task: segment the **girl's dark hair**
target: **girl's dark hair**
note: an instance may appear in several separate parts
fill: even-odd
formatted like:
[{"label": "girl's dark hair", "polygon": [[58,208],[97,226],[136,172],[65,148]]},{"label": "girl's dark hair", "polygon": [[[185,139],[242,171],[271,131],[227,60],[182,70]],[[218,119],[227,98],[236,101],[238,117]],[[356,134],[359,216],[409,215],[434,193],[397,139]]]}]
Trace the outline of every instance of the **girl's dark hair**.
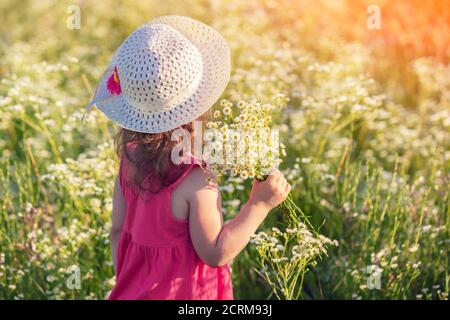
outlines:
[{"label": "girl's dark hair", "polygon": [[[118,158],[122,160],[127,166],[127,183],[132,186],[136,186],[140,194],[145,192],[156,193],[176,180],[183,171],[184,165],[175,165],[171,160],[171,151],[180,141],[172,141],[172,135],[173,131],[180,128],[161,133],[143,133],[130,130],[120,127],[114,138],[116,151]],[[179,127],[188,131],[193,139],[195,134],[192,122]],[[203,120],[210,116],[208,112],[198,120]],[[131,152],[129,145],[134,145]],[[193,140],[190,145],[193,146]]]}]

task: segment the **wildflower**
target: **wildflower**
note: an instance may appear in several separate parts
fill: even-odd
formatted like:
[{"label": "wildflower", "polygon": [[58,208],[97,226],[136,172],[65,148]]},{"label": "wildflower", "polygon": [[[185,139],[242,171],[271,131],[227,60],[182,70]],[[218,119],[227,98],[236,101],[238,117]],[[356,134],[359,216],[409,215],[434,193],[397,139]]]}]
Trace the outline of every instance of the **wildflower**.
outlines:
[{"label": "wildflower", "polygon": [[297,229],[295,228],[286,228],[286,233],[291,234],[292,234],[296,233]]},{"label": "wildflower", "polygon": [[239,115],[239,122],[243,122],[247,120],[247,115],[243,113]]},{"label": "wildflower", "polygon": [[226,99],[222,99],[220,102],[220,105],[223,107],[227,106],[228,104]]},{"label": "wildflower", "polygon": [[206,126],[208,129],[213,129],[218,127],[218,124],[216,123],[217,122],[211,121],[207,123]]},{"label": "wildflower", "polygon": [[227,106],[225,106],[222,111],[224,115],[228,115],[227,116],[231,114],[232,110],[231,107]]},{"label": "wildflower", "polygon": [[240,174],[240,177],[243,179],[247,179],[249,176],[248,172],[246,171],[248,170],[242,170]]},{"label": "wildflower", "polygon": [[278,235],[282,234],[281,233],[280,229],[276,228],[277,227],[272,227],[272,232],[273,232]]},{"label": "wildflower", "polygon": [[276,252],[283,251],[285,249],[283,245],[276,245],[275,247],[270,250],[274,253]]}]

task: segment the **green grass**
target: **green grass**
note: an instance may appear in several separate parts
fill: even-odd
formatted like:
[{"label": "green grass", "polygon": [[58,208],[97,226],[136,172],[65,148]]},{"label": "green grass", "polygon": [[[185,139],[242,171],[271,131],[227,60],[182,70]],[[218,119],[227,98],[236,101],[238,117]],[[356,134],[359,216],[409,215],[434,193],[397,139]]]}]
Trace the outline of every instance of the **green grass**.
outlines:
[{"label": "green grass", "polygon": [[[365,40],[365,0],[348,11],[347,0],[334,7],[323,1],[280,2],[275,8],[269,1],[236,2],[176,1],[85,1],[81,6],[82,22],[80,31],[66,29],[67,1],[7,1],[0,3],[0,80],[0,299],[103,299],[114,284],[108,241],[112,189],[118,163],[113,151],[112,138],[116,127],[97,110],[92,110],[84,124],[79,121],[97,80],[113,51],[132,30],[153,17],[173,13],[193,16],[217,28],[231,44],[233,55],[232,79],[223,97],[233,100],[259,98],[267,100],[280,91],[290,97],[289,105],[275,117],[288,153],[282,169],[294,187],[292,194],[295,201],[321,233],[340,242],[318,265],[307,273],[303,288],[303,299],[449,299],[449,251],[450,93],[449,66],[439,57],[404,56],[390,52],[394,49],[401,53],[402,47],[374,47]],[[273,298],[270,287],[257,274],[257,251],[251,245],[232,263],[235,298]],[[222,192],[226,218],[232,217],[246,200],[250,184],[237,180],[225,180]],[[380,290],[367,288],[368,268],[380,268]],[[282,214],[274,210],[261,228],[285,227]],[[81,289],[69,289],[66,284],[75,266],[80,269]],[[356,19],[347,19],[352,12]],[[411,34],[415,30],[400,30]]]}]

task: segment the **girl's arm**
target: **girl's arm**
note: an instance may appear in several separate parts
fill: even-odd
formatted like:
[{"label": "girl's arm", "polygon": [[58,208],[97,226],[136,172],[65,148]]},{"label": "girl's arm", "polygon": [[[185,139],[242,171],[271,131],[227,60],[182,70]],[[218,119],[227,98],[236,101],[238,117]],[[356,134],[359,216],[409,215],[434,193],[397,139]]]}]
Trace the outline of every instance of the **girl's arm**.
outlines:
[{"label": "girl's arm", "polygon": [[248,201],[242,208],[236,217],[224,225],[222,218],[220,193],[215,178],[211,172],[206,172],[200,169],[196,169],[187,177],[185,186],[187,194],[187,200],[189,207],[189,224],[191,240],[198,255],[206,264],[213,266],[220,266],[226,264],[245,248],[250,239],[271,209],[275,207],[285,199],[291,188],[280,171],[274,170],[265,181],[255,181]]},{"label": "girl's arm", "polygon": [[116,264],[117,248],[121,233],[125,215],[126,211],[126,203],[122,191],[120,187],[119,179],[117,176],[115,183],[113,195],[112,223],[110,231],[110,246],[112,258],[113,259],[114,271],[116,271]]}]

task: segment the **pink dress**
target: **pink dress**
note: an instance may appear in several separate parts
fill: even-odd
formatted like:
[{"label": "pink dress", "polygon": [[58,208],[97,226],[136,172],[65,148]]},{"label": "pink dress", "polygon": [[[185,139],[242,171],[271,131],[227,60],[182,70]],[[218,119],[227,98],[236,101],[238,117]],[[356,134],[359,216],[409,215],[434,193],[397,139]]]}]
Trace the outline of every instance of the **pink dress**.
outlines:
[{"label": "pink dress", "polygon": [[172,213],[170,203],[171,192],[176,188],[198,163],[186,165],[173,183],[162,189],[156,194],[146,193],[145,201],[135,194],[125,180],[127,169],[125,157],[120,161],[119,180],[127,205],[123,230],[118,245],[116,273],[116,284],[109,297],[110,300],[123,299],[176,299],[184,300],[201,299],[233,299],[233,292],[229,265],[218,267],[211,267],[204,263],[197,255],[190,238],[188,220],[178,220]]}]

